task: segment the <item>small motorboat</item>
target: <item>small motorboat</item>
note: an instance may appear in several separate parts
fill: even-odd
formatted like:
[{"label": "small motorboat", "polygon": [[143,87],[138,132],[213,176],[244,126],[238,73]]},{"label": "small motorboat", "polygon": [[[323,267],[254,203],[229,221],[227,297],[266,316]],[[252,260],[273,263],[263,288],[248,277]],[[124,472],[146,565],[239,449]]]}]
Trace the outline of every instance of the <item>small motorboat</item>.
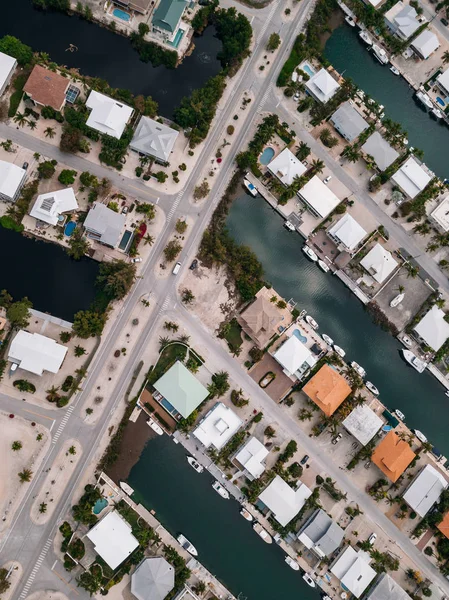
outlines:
[{"label": "small motorboat", "polygon": [[316,583],[314,579],[310,574],[306,573],[303,575],[303,579],[310,587],[314,588],[316,587]]},{"label": "small motorboat", "polygon": [[318,259],[317,263],[319,267],[324,273],[328,273],[330,269],[328,265],[323,261],[319,259]]},{"label": "small motorboat", "polygon": [[443,113],[438,109],[434,107],[435,108],[432,108],[430,112],[434,115],[436,119],[442,119],[443,117]]},{"label": "small motorboat", "polygon": [[405,419],[405,416],[403,412],[398,409],[396,409],[392,412],[402,421],[406,420]]},{"label": "small motorboat", "polygon": [[429,96],[425,93],[421,91],[416,92],[416,97],[426,109],[431,109],[433,108],[433,104]]},{"label": "small motorboat", "polygon": [[182,534],[178,535],[177,540],[182,547],[193,556],[198,556],[198,553],[196,549],[186,537]]},{"label": "small motorboat", "polygon": [[377,396],[379,395],[379,391],[376,386],[369,381],[367,381],[366,384],[367,389],[369,389],[373,394]]},{"label": "small motorboat", "polygon": [[150,417],[149,417],[147,421],[147,423],[151,428],[153,431],[159,435],[163,435],[164,432],[162,428]]},{"label": "small motorboat", "polygon": [[322,337],[325,342],[330,346],[333,346],[334,343],[331,337],[326,334],[322,334]]},{"label": "small motorboat", "polygon": [[412,341],[407,335],[403,335],[401,339],[402,343],[408,347],[411,347],[412,345]]},{"label": "small motorboat", "polygon": [[334,351],[342,358],[344,358],[346,354],[344,350],[340,347],[338,345],[334,344],[333,347]]},{"label": "small motorboat", "polygon": [[298,562],[293,559],[289,556],[287,555],[285,558],[285,562],[286,562],[288,566],[290,566],[293,570],[298,571],[299,569],[300,568]]},{"label": "small motorboat", "polygon": [[316,262],[318,261],[318,257],[316,254],[309,246],[305,245],[302,248],[302,250],[307,257],[314,262]]},{"label": "small motorboat", "polygon": [[272,538],[267,531],[263,528],[261,524],[256,522],[253,526],[254,531],[267,543],[270,544],[272,543]]},{"label": "small motorboat", "polygon": [[218,481],[214,481],[212,485],[213,489],[223,498],[225,499],[229,499],[230,498],[230,494],[229,493]]},{"label": "small motorboat", "polygon": [[366,372],[357,362],[353,361],[352,361],[350,365],[356,371],[359,376],[363,378],[366,374]]},{"label": "small motorboat", "polygon": [[201,473],[204,471],[204,467],[193,457],[188,455],[187,460],[189,464],[197,473]]},{"label": "small motorboat", "polygon": [[423,443],[425,443],[428,441],[425,435],[420,431],[416,429],[413,429],[412,431],[417,438],[417,439]]},{"label": "small motorboat", "polygon": [[308,324],[315,330],[319,327],[317,322],[315,321],[311,315],[306,315],[305,319]]},{"label": "small motorboat", "polygon": [[409,350],[402,350],[402,353],[406,361],[416,370],[420,373],[423,373],[427,366],[427,363],[418,358],[414,353]]},{"label": "small motorboat", "polygon": [[354,20],[351,16],[347,15],[345,18],[346,23],[352,27],[354,27],[356,24]]},{"label": "small motorboat", "polygon": [[365,30],[361,30],[359,33],[359,36],[362,40],[365,43],[369,46],[372,46],[373,42],[372,38],[371,38]]},{"label": "small motorboat", "polygon": [[128,484],[126,482],[120,481],[120,483],[119,484],[121,489],[129,496],[130,496],[134,493],[134,489]]},{"label": "small motorboat", "polygon": [[395,75],[398,76],[400,75],[400,71],[394,66],[393,65],[390,67],[390,71]]},{"label": "small motorboat", "polygon": [[293,224],[288,220],[287,219],[284,223],[284,226],[288,231],[293,232],[295,231],[295,228]]},{"label": "small motorboat", "polygon": [[385,65],[389,62],[389,58],[385,50],[379,46],[375,44],[374,43],[372,47],[374,55],[379,62],[384,65]]},{"label": "small motorboat", "polygon": [[257,188],[248,180],[245,178],[244,177],[243,183],[245,187],[248,191],[253,197],[256,197],[258,192]]},{"label": "small motorboat", "polygon": [[240,511],[240,515],[248,521],[251,522],[253,521],[253,516],[249,511],[242,507],[242,508]]},{"label": "small motorboat", "polygon": [[400,293],[400,294],[393,298],[390,303],[390,307],[394,308],[398,306],[403,300],[405,296],[405,294],[404,293]]}]

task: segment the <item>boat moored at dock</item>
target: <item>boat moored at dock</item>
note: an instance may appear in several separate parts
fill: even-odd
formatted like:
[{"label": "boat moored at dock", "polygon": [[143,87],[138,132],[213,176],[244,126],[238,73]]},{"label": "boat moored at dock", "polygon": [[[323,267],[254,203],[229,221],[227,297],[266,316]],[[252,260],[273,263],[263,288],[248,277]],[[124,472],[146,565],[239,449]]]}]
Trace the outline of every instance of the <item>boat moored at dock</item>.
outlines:
[{"label": "boat moored at dock", "polygon": [[250,522],[254,521],[252,520],[254,519],[252,514],[246,509],[242,507],[242,508],[240,511],[240,515],[243,516],[244,519]]},{"label": "boat moored at dock", "polygon": [[361,378],[365,377],[366,373],[365,369],[358,364],[357,362],[353,361],[350,364],[350,365],[357,373]]},{"label": "boat moored at dock", "polygon": [[212,485],[213,489],[224,499],[228,499],[230,498],[230,494],[229,493],[218,481],[214,481]]},{"label": "boat moored at dock", "polygon": [[183,534],[179,534],[177,538],[177,540],[182,547],[193,556],[198,556],[198,553],[195,547],[191,543]]},{"label": "boat moored at dock", "polygon": [[361,30],[359,33],[359,36],[362,41],[369,46],[371,46],[373,45],[373,41],[372,39],[365,30]]},{"label": "boat moored at dock", "polygon": [[420,373],[423,373],[427,366],[427,362],[424,361],[418,358],[412,351],[408,350],[402,350],[402,353],[405,359],[414,369]]},{"label": "boat moored at dock", "polygon": [[307,257],[314,262],[316,262],[318,261],[318,257],[316,254],[309,246],[305,245],[302,248],[302,250]]},{"label": "boat moored at dock", "polygon": [[260,523],[256,522],[253,526],[254,531],[267,543],[270,544],[272,543],[272,538],[269,534],[262,526]]},{"label": "boat moored at dock", "polygon": [[375,385],[369,381],[367,381],[366,384],[366,386],[371,392],[372,393],[377,396],[379,395],[379,391]]},{"label": "boat moored at dock", "polygon": [[258,192],[257,188],[248,180],[245,178],[244,177],[243,183],[245,187],[248,191],[253,197],[256,197]]},{"label": "boat moored at dock", "polygon": [[299,564],[293,559],[289,556],[287,555],[285,559],[285,561],[289,567],[290,566],[293,570],[297,571],[300,569]]},{"label": "boat moored at dock", "polygon": [[306,315],[305,319],[312,329],[317,330],[319,327],[318,323],[315,321],[311,315]]},{"label": "boat moored at dock", "polygon": [[201,473],[204,471],[204,467],[193,457],[188,455],[187,460],[189,464],[196,472]]},{"label": "boat moored at dock", "polygon": [[340,347],[338,345],[334,344],[333,347],[334,351],[342,358],[344,358],[346,354],[344,350]]},{"label": "boat moored at dock", "polygon": [[374,56],[380,63],[384,65],[388,64],[389,60],[389,58],[385,50],[379,46],[373,43],[372,47]]},{"label": "boat moored at dock", "polygon": [[328,273],[330,269],[328,265],[323,261],[319,259],[318,259],[317,263],[319,267],[323,272]]},{"label": "boat moored at dock", "polygon": [[295,228],[293,224],[288,220],[287,219],[284,223],[284,226],[288,231],[293,232],[295,231]]}]

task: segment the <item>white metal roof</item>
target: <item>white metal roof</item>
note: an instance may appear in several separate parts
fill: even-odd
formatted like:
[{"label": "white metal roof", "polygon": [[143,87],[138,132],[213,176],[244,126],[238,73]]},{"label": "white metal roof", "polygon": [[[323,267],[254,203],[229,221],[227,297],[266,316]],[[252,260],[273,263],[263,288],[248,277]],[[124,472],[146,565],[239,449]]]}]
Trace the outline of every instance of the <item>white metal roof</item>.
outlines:
[{"label": "white metal roof", "polygon": [[435,305],[432,306],[432,307],[414,328],[414,330],[434,351],[438,351],[449,337],[449,323],[444,318],[446,313]]},{"label": "white metal roof", "polygon": [[86,535],[94,544],[96,553],[106,562],[111,569],[115,569],[137,548],[139,544],[137,540],[132,534],[131,525],[124,520],[117,511],[111,511],[94,526]]},{"label": "white metal roof", "polygon": [[367,233],[361,226],[350,214],[346,213],[337,223],[330,228],[328,233],[333,237],[336,238],[350,251],[354,250],[362,240],[366,237]]},{"label": "white metal roof", "polygon": [[330,75],[326,69],[322,68],[306,82],[306,88],[321,102],[325,103],[334,96],[334,95],[340,87],[337,81]]},{"label": "white metal roof", "polygon": [[294,181],[295,177],[299,177],[305,173],[307,169],[287,147],[282,152],[267,165],[268,170],[282,182],[286,186],[291,185]]},{"label": "white metal roof", "polygon": [[8,80],[12,72],[15,68],[17,64],[17,60],[14,58],[0,51],[0,91]]},{"label": "white metal roof", "polygon": [[59,215],[66,212],[75,210],[79,207],[72,187],[65,189],[39,195],[30,213],[30,216],[55,226],[58,222]]},{"label": "white metal roof", "polygon": [[322,218],[327,217],[336,207],[340,203],[339,199],[319,177],[315,175],[309,181],[299,192],[300,197]]},{"label": "white metal roof", "polygon": [[149,155],[164,162],[168,161],[179,132],[146,116],[142,116],[136,129],[133,137],[130,143],[130,148],[138,152]]},{"label": "white metal roof", "polygon": [[429,173],[416,160],[413,156],[411,156],[391,178],[410,198],[413,198],[421,192],[428,184],[432,179]]},{"label": "white metal roof", "polygon": [[107,134],[119,140],[134,110],[125,104],[92,90],[86,102],[86,106],[92,110],[86,123],[88,126],[102,133]]},{"label": "white metal roof", "polygon": [[413,481],[403,496],[403,498],[407,503],[420,517],[424,517],[432,507],[438,501],[443,490],[448,487],[448,483],[441,472],[436,469],[431,465],[426,465],[416,478]]},{"label": "white metal roof", "polygon": [[378,243],[377,243],[366,256],[362,259],[360,263],[378,283],[382,283],[394,270],[398,265],[391,253]]},{"label": "white metal roof", "polygon": [[347,140],[351,142],[357,138],[364,130],[368,128],[369,124],[349,101],[346,101],[333,113],[330,119],[336,130]]},{"label": "white metal roof", "polygon": [[449,93],[449,66],[446,70],[437,77],[437,82],[443,86],[445,90]]},{"label": "white metal roof", "polygon": [[243,422],[237,414],[233,410],[219,401],[205,416],[193,432],[193,435],[208,449],[211,445],[219,451],[227,443],[240,428]]},{"label": "white metal roof", "polygon": [[438,37],[430,30],[426,29],[410,44],[414,47],[425,60],[434,52],[439,48],[440,44]]},{"label": "white metal roof", "polygon": [[310,366],[312,366],[316,363],[316,359],[312,355],[309,349],[294,335],[292,335],[280,346],[273,356],[282,366],[289,375],[292,375],[306,363]]},{"label": "white metal roof", "polygon": [[411,599],[407,592],[386,573],[383,573],[373,588],[372,588],[367,597],[368,600],[411,600]]},{"label": "white metal roof", "polygon": [[21,329],[14,338],[9,349],[8,360],[18,364],[20,368],[40,376],[45,371],[56,373],[58,372],[65,357],[68,349],[64,346],[56,342],[52,339],[37,333],[32,334]]},{"label": "white metal roof", "polygon": [[84,226],[87,231],[96,235],[102,243],[112,247],[117,247],[126,221],[126,216],[120,213],[117,213],[100,202],[94,202],[91,209],[90,209],[84,222]]},{"label": "white metal roof", "polygon": [[26,173],[26,171],[14,164],[0,160],[0,194],[12,199],[13,199]]},{"label": "white metal roof", "polygon": [[376,571],[365,561],[363,553],[358,553],[349,545],[338,559],[331,569],[331,571],[341,582],[355,597],[359,598],[366,588],[376,575]]},{"label": "white metal roof", "polygon": [[264,461],[269,452],[265,446],[255,437],[250,437],[249,439],[236,455],[235,458],[245,469],[252,477],[257,478],[264,472],[265,468]]},{"label": "white metal roof", "polygon": [[272,482],[268,486],[259,496],[260,500],[272,511],[274,517],[282,526],[286,526],[291,520],[301,509],[312,493],[310,489],[304,484],[301,481],[296,491],[285,482],[280,476],[276,475]]},{"label": "white metal roof", "polygon": [[163,600],[172,590],[174,586],[175,576],[175,569],[162,557],[152,557],[144,560],[138,567],[131,577],[131,593],[139,600]]},{"label": "white metal roof", "polygon": [[448,194],[431,214],[431,216],[441,228],[445,232],[449,231],[449,196]]},{"label": "white metal roof", "polygon": [[364,404],[355,408],[342,423],[352,436],[356,438],[362,445],[366,445],[376,434],[382,426],[383,422],[369,406]]}]

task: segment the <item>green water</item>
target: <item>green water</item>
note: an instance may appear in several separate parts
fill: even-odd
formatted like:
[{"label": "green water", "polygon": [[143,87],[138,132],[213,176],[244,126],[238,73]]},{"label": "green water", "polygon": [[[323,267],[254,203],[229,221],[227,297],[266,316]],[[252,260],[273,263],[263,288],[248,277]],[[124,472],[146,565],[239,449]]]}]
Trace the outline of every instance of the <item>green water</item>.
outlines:
[{"label": "green water", "polygon": [[449,166],[447,156],[447,150],[449,146],[449,132],[447,126],[432,119],[414,99],[414,91],[403,78],[393,75],[388,66],[381,65],[361,41],[358,36],[359,28],[352,28],[345,24],[333,32],[326,45],[324,53],[326,57],[339,72],[350,78],[363,90],[385,107],[385,116],[401,124],[408,133],[409,144],[424,151],[424,159],[427,165],[441,178],[449,178]]}]

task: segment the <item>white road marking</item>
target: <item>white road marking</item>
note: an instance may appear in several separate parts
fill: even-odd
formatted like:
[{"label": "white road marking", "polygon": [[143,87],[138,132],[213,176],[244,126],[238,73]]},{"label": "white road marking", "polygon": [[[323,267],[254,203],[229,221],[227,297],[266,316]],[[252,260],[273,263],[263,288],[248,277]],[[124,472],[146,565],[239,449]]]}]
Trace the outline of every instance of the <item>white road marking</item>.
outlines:
[{"label": "white road marking", "polygon": [[26,583],[19,598],[21,600],[25,599],[32,584],[49,550],[53,539],[49,538],[44,546]]}]

